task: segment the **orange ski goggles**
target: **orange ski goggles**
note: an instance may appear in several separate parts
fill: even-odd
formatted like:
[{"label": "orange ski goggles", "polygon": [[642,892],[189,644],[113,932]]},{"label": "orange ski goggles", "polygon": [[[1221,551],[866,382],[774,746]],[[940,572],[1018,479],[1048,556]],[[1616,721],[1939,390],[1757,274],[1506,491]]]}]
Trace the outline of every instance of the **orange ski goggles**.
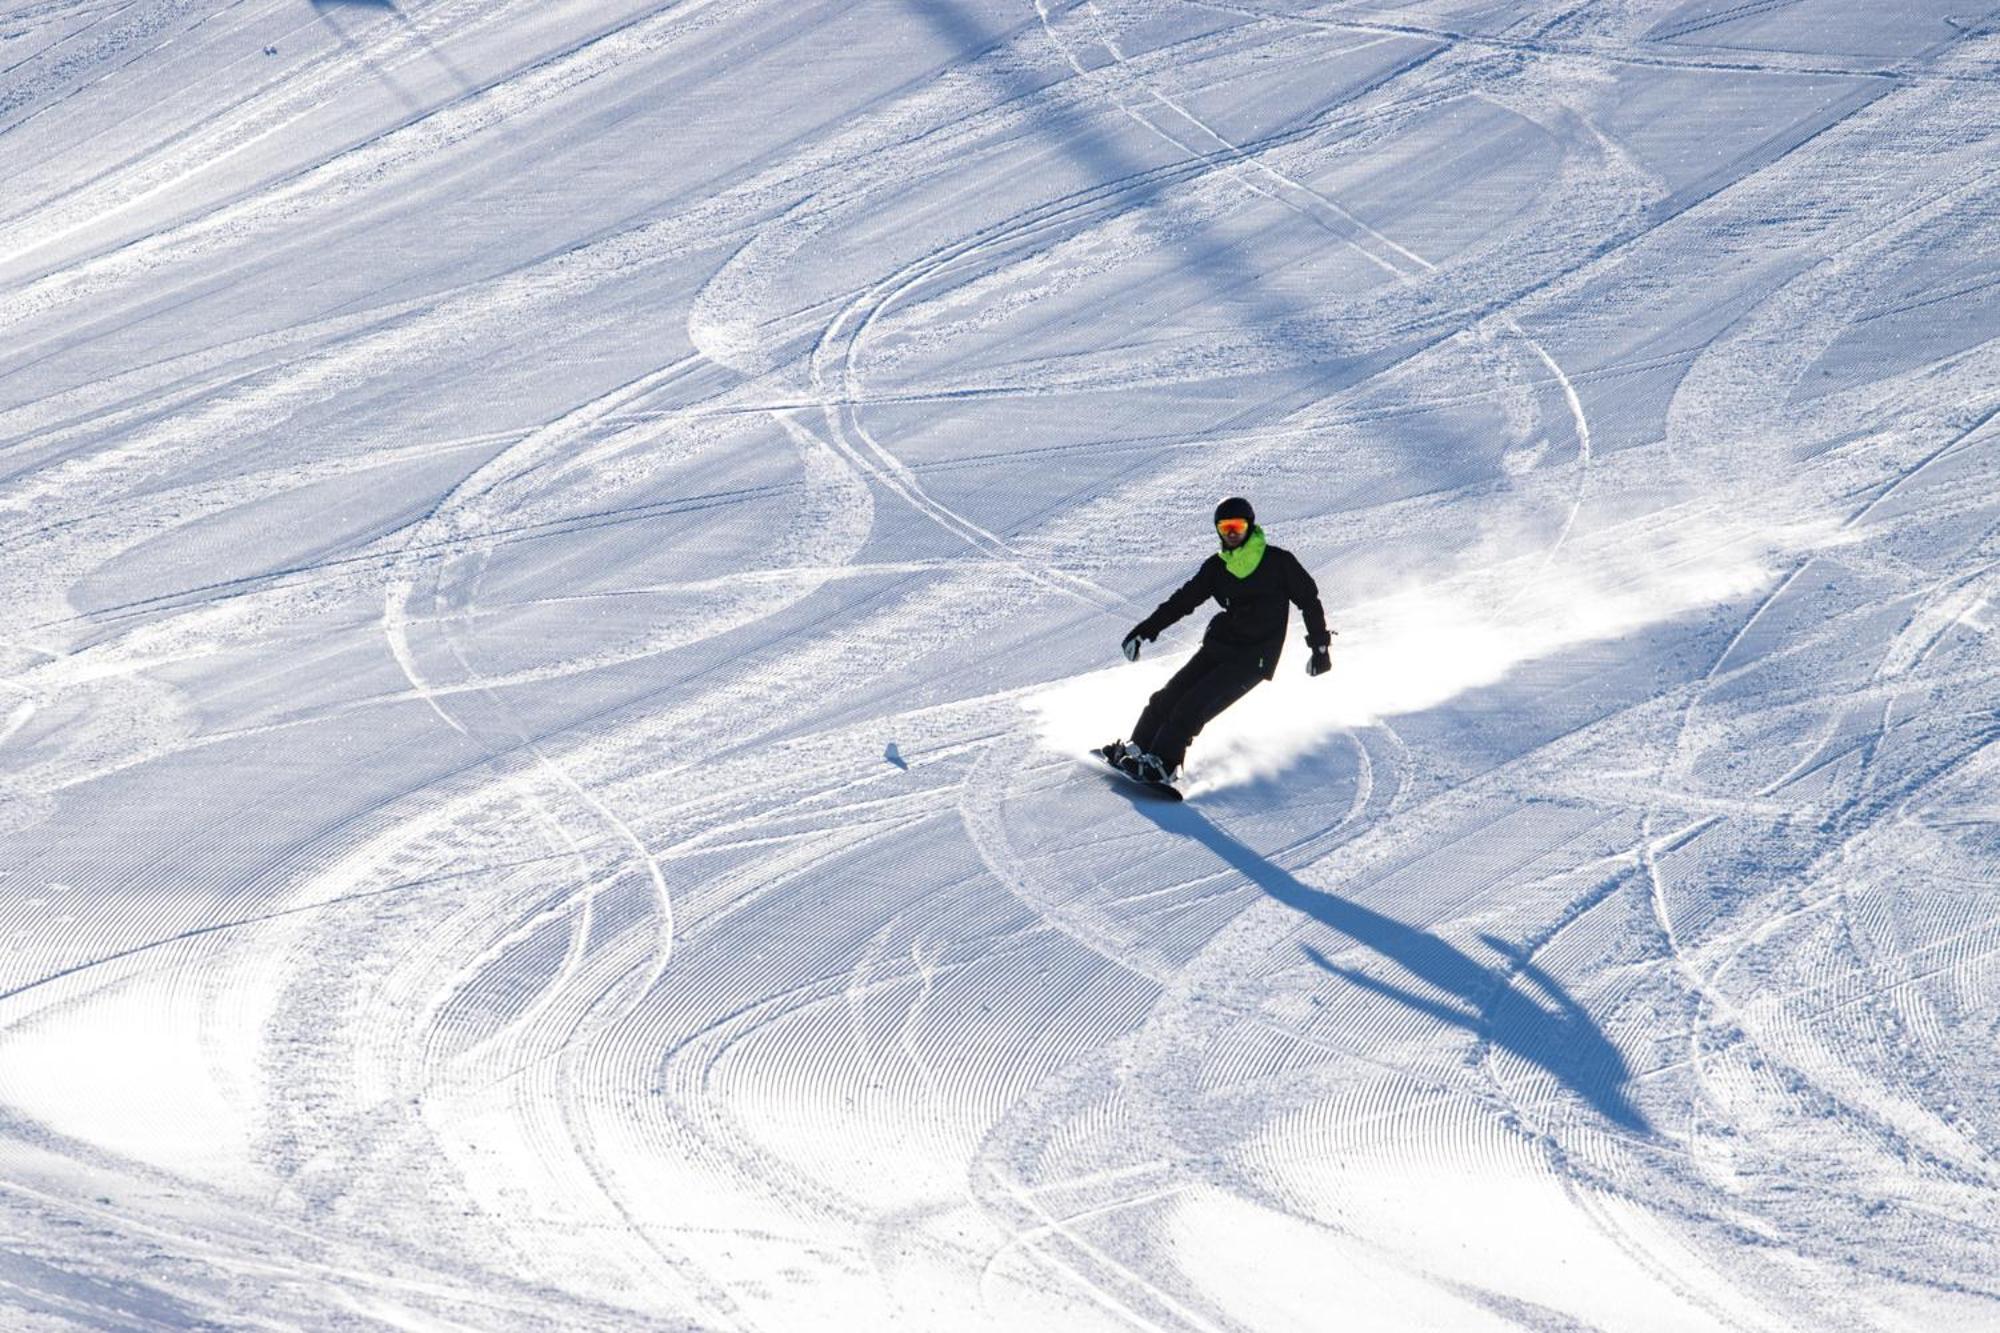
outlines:
[{"label": "orange ski goggles", "polygon": [[1226,518],[1218,521],[1215,526],[1219,535],[1225,538],[1241,538],[1247,535],[1251,526],[1250,520],[1239,518]]}]

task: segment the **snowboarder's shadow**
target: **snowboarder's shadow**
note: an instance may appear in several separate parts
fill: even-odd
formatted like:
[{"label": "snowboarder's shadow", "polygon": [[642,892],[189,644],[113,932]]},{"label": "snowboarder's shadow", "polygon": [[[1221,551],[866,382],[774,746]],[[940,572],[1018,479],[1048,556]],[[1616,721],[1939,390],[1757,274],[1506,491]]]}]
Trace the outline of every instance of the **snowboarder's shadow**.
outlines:
[{"label": "snowboarder's shadow", "polygon": [[[1519,950],[1489,935],[1481,938],[1511,961],[1512,971],[1484,965],[1445,940],[1339,896],[1306,885],[1187,806],[1141,802],[1135,807],[1163,829],[1199,842],[1268,895],[1393,962],[1444,999],[1337,964],[1311,945],[1301,947],[1318,966],[1354,985],[1471,1032],[1545,1070],[1617,1126],[1640,1134],[1651,1133],[1647,1120],[1624,1094],[1630,1068],[1602,1030],[1557,982]],[[1533,985],[1540,998],[1513,984],[1516,976]]]}]

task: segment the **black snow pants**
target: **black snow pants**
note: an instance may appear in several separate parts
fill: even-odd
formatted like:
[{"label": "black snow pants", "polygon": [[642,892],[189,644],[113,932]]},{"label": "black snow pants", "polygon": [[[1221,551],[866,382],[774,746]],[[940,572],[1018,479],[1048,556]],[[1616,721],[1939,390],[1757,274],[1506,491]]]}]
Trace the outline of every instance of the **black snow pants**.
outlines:
[{"label": "black snow pants", "polygon": [[1132,744],[1157,756],[1168,773],[1178,770],[1184,759],[1189,744],[1202,728],[1265,679],[1260,659],[1254,652],[1204,645],[1148,702],[1134,728]]}]

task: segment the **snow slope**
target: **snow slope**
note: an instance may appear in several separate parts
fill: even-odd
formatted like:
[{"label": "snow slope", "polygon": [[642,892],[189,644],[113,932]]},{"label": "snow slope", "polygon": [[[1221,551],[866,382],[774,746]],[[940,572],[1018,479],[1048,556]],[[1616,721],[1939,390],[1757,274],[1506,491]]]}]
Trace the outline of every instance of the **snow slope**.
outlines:
[{"label": "snow slope", "polygon": [[[0,1325],[8,1328],[1897,1330],[2000,1327],[2000,493],[2000,13],[1942,0],[1440,0],[1400,6],[1258,0],[0,0]],[[1123,729],[1199,627],[1127,666],[1117,640],[1206,554],[1209,506],[1237,491],[1317,574],[1336,629],[1333,675],[1309,681],[1295,641],[1277,678],[1196,744],[1185,806],[1139,803],[1078,756]]]}]

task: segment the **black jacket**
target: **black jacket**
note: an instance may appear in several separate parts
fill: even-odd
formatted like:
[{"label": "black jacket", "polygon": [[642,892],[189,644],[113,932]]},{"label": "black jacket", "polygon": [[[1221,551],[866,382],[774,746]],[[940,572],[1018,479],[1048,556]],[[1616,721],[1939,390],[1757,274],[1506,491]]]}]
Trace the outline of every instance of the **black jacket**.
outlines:
[{"label": "black jacket", "polygon": [[1190,579],[1135,628],[1148,641],[1213,597],[1224,609],[1210,621],[1203,639],[1204,647],[1229,650],[1256,656],[1264,678],[1272,678],[1281,651],[1291,603],[1298,606],[1305,621],[1307,645],[1316,649],[1331,644],[1315,580],[1288,550],[1268,544],[1260,563],[1247,578],[1239,579],[1230,573],[1220,554],[1210,555]]}]

